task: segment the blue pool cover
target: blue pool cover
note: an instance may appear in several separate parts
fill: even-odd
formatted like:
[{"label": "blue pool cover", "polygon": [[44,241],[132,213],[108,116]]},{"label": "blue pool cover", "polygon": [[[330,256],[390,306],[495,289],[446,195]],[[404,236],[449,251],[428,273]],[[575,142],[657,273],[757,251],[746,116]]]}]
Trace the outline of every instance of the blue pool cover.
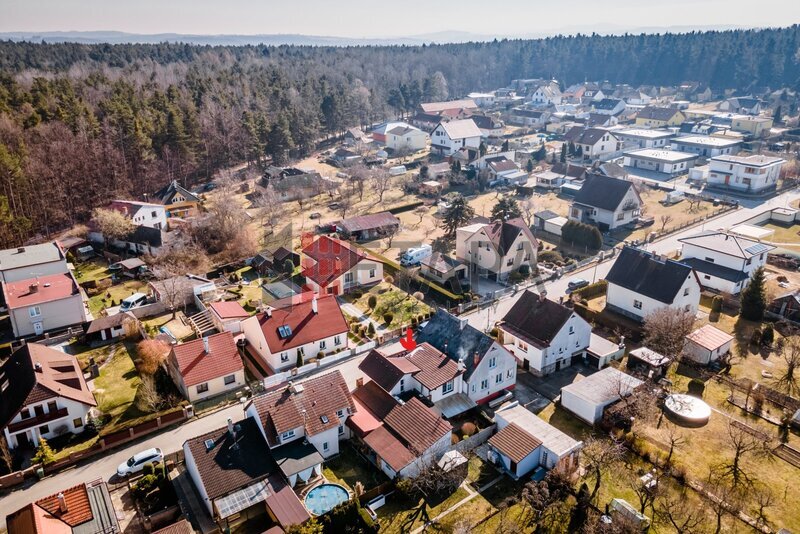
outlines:
[{"label": "blue pool cover", "polygon": [[305,496],[305,503],[308,510],[313,514],[317,516],[327,513],[337,505],[347,501],[349,498],[349,494],[345,488],[337,484],[329,484],[323,484],[313,489]]}]

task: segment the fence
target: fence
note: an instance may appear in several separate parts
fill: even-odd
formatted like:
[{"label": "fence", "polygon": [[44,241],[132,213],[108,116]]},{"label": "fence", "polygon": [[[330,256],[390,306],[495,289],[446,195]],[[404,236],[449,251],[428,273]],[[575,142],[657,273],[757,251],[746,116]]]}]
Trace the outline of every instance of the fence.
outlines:
[{"label": "fence", "polygon": [[454,450],[462,453],[470,451],[486,442],[494,433],[496,429],[496,424],[493,424],[488,427],[471,436],[466,439],[450,446],[450,450]]}]

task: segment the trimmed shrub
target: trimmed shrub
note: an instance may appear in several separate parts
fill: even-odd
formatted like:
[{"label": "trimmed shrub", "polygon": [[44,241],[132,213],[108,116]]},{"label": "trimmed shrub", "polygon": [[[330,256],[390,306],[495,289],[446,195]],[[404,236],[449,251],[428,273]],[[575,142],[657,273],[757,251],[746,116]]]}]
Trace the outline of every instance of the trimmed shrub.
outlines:
[{"label": "trimmed shrub", "polygon": [[711,307],[711,311],[716,313],[720,313],[722,309],[723,304],[723,300],[721,296],[717,295],[712,298]]},{"label": "trimmed shrub", "polygon": [[152,462],[147,462],[143,467],[143,471],[144,475],[153,475],[155,472],[155,464]]},{"label": "trimmed shrub", "polygon": [[499,332],[497,328],[493,328],[490,332],[490,337],[495,338],[496,340],[497,336],[498,338]]},{"label": "trimmed shrub", "polygon": [[466,437],[472,436],[477,433],[477,429],[476,425],[470,422],[464,422],[461,427],[461,433]]},{"label": "trimmed shrub", "polygon": [[371,321],[366,329],[366,332],[368,336],[372,336],[375,334],[375,330],[374,325]]},{"label": "trimmed shrub", "polygon": [[555,263],[563,261],[563,256],[559,253],[553,250],[546,250],[548,251],[543,251],[538,254],[538,261],[546,263]]},{"label": "trimmed shrub", "polygon": [[370,295],[367,302],[368,306],[370,309],[374,309],[377,305],[377,297],[374,295]]},{"label": "trimmed shrub", "polygon": [[756,346],[760,345],[762,337],[762,333],[760,328],[755,328],[751,336],[750,342],[751,344]]},{"label": "trimmed shrub", "polygon": [[691,395],[699,398],[703,397],[705,387],[705,383],[701,380],[693,377],[690,381],[687,387],[687,393]]},{"label": "trimmed shrub", "polygon": [[771,346],[774,341],[774,329],[771,323],[764,326],[764,328],[761,337],[761,345],[766,346]]},{"label": "trimmed shrub", "polygon": [[394,314],[390,312],[386,312],[388,313],[384,313],[382,317],[386,325],[392,324],[391,323],[394,318]]}]

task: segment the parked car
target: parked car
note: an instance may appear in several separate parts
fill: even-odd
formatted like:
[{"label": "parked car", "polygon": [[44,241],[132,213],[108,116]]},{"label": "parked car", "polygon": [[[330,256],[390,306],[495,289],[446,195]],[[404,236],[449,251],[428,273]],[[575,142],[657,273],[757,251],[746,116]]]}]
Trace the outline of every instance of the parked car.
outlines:
[{"label": "parked car", "polygon": [[123,300],[120,306],[120,312],[128,311],[132,309],[141,307],[147,304],[147,295],[143,293],[135,293],[128,297]]},{"label": "parked car", "polygon": [[151,448],[136,454],[118,466],[117,475],[121,477],[125,477],[138,472],[142,470],[147,463],[153,463],[162,462],[164,458],[163,451],[159,448]]},{"label": "parked car", "polygon": [[574,291],[581,288],[589,285],[589,281],[585,279],[581,278],[573,278],[568,281],[568,291]]}]

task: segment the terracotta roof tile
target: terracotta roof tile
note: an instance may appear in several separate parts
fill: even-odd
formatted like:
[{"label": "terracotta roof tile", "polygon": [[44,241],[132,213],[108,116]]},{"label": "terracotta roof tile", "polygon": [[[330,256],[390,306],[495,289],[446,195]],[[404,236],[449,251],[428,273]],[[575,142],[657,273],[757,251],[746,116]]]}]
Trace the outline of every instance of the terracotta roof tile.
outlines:
[{"label": "terracotta roof tile", "polygon": [[173,346],[172,354],[186,386],[192,386],[203,383],[244,370],[244,366],[231,332],[223,332],[214,335],[208,336],[209,352],[205,352],[203,339],[196,339],[188,342]]},{"label": "terracotta roof tile", "polygon": [[236,301],[221,301],[217,302],[213,302],[208,305],[221,319],[237,318],[244,318],[249,317],[249,313]]},{"label": "terracotta roof tile", "polygon": [[404,443],[384,426],[382,426],[369,433],[364,440],[365,444],[368,446],[395,471],[399,471],[408,465],[416,459],[416,455],[410,451]]},{"label": "terracotta roof tile", "polygon": [[[288,306],[272,310],[271,317],[266,313],[259,313],[256,317],[271,353],[276,354],[280,352],[339,334],[347,334],[348,326],[334,295],[325,295],[317,298],[317,314],[312,311],[312,300],[303,299]],[[277,328],[289,325],[291,332],[287,337],[281,338]]]},{"label": "terracotta roof tile", "polygon": [[515,462],[519,463],[537,448],[542,445],[542,442],[527,432],[515,423],[511,423],[489,438],[489,443],[500,452]]},{"label": "terracotta roof tile", "polygon": [[[70,273],[59,273],[59,274],[44,276],[2,284],[7,306],[12,309],[46,303],[67,298],[79,294],[77,283]],[[35,285],[36,289],[32,289]]]},{"label": "terracotta roof tile", "polygon": [[59,507],[58,494],[52,495],[36,502],[36,504],[52,515],[57,517],[62,521],[72,527],[86,522],[92,519],[93,515],[91,508],[87,489],[85,484],[81,484],[62,491],[67,507],[67,512],[62,514]]},{"label": "terracotta roof tile", "polygon": [[368,256],[350,245],[340,240],[326,236],[322,236],[303,250],[303,254],[312,260],[304,262],[303,275],[309,278],[323,287],[348,271]]},{"label": "terracotta roof tile", "polygon": [[420,454],[428,449],[445,434],[451,433],[452,429],[450,424],[416,398],[413,398],[405,404],[395,407],[384,419],[384,426],[389,428],[408,445],[409,449]]}]

